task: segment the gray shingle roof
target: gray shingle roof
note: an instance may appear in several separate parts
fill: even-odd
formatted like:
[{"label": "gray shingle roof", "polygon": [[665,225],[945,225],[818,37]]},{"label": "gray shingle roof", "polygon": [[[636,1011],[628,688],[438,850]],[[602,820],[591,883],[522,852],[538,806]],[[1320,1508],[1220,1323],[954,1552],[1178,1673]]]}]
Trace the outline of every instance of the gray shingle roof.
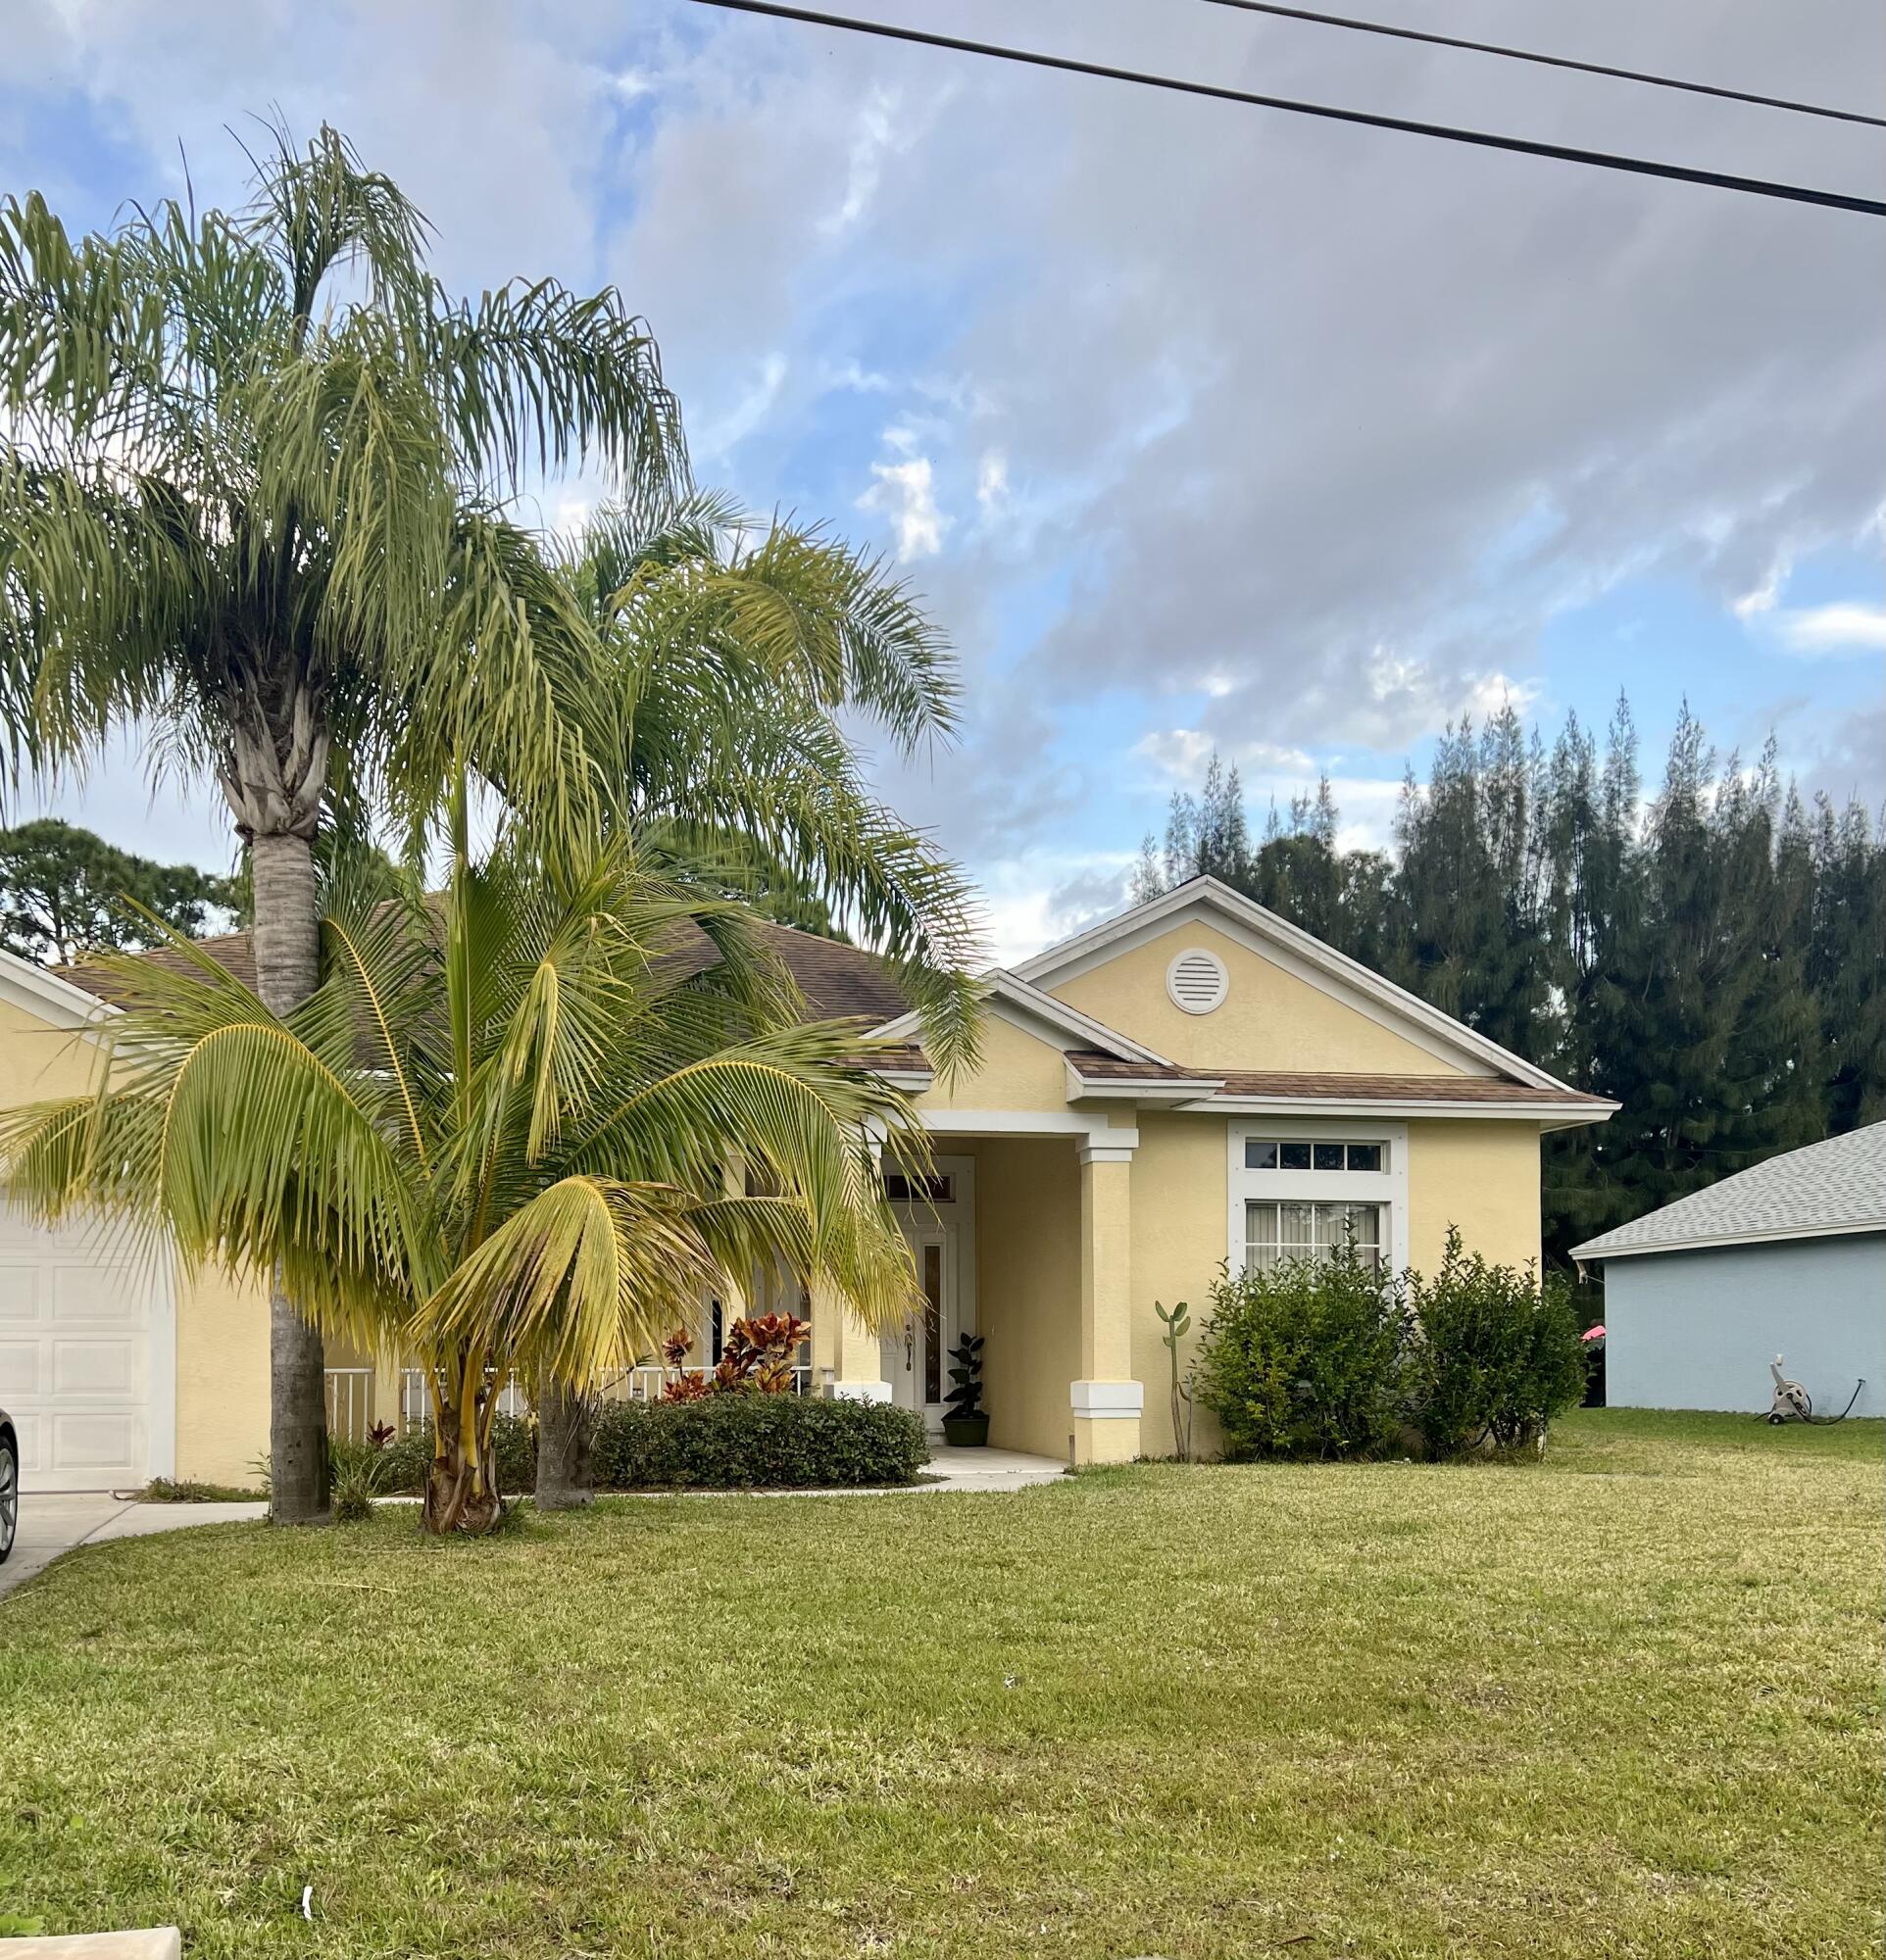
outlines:
[{"label": "gray shingle roof", "polygon": [[1779,1155],[1572,1249],[1572,1257],[1586,1260],[1697,1246],[1886,1229],[1886,1123],[1879,1123]]}]

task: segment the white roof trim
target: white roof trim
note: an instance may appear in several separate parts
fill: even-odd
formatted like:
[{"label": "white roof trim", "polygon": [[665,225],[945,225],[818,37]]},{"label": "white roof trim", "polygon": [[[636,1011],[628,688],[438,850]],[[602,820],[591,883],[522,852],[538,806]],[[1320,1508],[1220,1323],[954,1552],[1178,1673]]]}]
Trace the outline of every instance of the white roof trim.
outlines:
[{"label": "white roof trim", "polygon": [[1152,937],[1197,906],[1233,930],[1227,934],[1351,1005],[1373,1004],[1380,1019],[1430,1052],[1470,1058],[1484,1068],[1548,1090],[1570,1091],[1571,1087],[1210,876],[1200,876],[1043,952],[1016,968],[1016,978],[1047,987],[1075,976],[1127,949],[1119,943]]},{"label": "white roof trim", "polygon": [[81,1029],[121,1011],[115,1006],[87,991],[5,950],[0,950],[0,997],[57,1028]]},{"label": "white roof trim", "polygon": [[[1115,1052],[1122,1057],[1169,1067],[1166,1057],[1072,1007],[1008,969],[992,968],[977,981],[985,996],[1004,1000],[1063,1034],[1073,1038],[1073,1046],[1098,1048]],[[920,1016],[913,1011],[869,1031],[871,1039],[898,1040],[920,1033]]]},{"label": "white roof trim", "polygon": [[1757,1244],[1788,1243],[1808,1239],[1886,1233],[1886,1214],[1876,1218],[1714,1234],[1593,1250],[1597,1240],[1570,1249],[1568,1256],[1583,1263],[1600,1264],[1619,1259]]},{"label": "white roof trim", "polygon": [[1573,1105],[1563,1102],[1484,1102],[1412,1098],[1374,1099],[1263,1097],[1216,1095],[1179,1104],[1182,1111],[1237,1114],[1361,1116],[1409,1116],[1480,1120],[1522,1120],[1557,1129],[1607,1120],[1619,1105],[1596,1098]]},{"label": "white roof trim", "polygon": [[1207,1076],[1155,1079],[1084,1076],[1072,1059],[1066,1059],[1068,1100],[1113,1100],[1165,1104],[1190,1104],[1221,1088],[1222,1078]]}]

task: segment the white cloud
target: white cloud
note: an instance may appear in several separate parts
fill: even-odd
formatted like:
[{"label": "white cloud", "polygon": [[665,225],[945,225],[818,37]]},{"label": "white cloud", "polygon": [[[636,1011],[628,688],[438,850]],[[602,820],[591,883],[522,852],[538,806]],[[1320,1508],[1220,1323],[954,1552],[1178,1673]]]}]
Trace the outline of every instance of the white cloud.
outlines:
[{"label": "white cloud", "polygon": [[992,963],[1011,967],[1121,908],[1132,861],[1129,854],[1104,852],[1089,854],[1033,854],[1025,859],[1002,858],[987,866],[983,874],[985,939]]},{"label": "white cloud", "polygon": [[789,368],[785,355],[775,351],[765,356],[758,378],[728,409],[695,437],[692,447],[697,459],[719,461],[762,424],[778,399]]},{"label": "white cloud", "polygon": [[[587,290],[610,279],[656,326],[703,471],[762,507],[804,499],[817,516],[856,486],[901,559],[924,559],[926,597],[963,653],[970,727],[934,782],[884,764],[895,800],[983,868],[1056,839],[1142,826],[1111,794],[1134,736],[1154,728],[1136,766],[1158,795],[1218,744],[1263,808],[1266,749],[1281,798],[1351,750],[1343,823],[1376,831],[1398,784],[1361,787],[1450,717],[1535,703],[1544,622],[1633,574],[1698,588],[1779,650],[1824,655],[1881,645],[1871,608],[1789,610],[1786,568],[1879,518],[1880,283],[1841,224],[1745,201],[1263,116],[1193,117],[1168,100],[744,21],[712,25],[668,0],[638,11],[412,0],[404,10],[232,8],[221,0],[18,0],[7,21],[14,71],[91,105],[112,137],[95,169],[0,117],[0,162],[84,222],[102,221],[121,196],[180,188],[180,134],[203,201],[227,200],[244,172],[223,126],[277,101],[303,132],[328,115],[413,193],[439,226],[439,270],[454,287],[550,271]],[[1282,28],[1262,49],[1216,12],[1096,0],[1070,11],[1120,59],[1189,60],[1204,73],[1261,56],[1299,91],[1470,119],[1483,79],[1438,55],[1357,69],[1349,50]],[[1753,74],[1783,60],[1805,93],[1876,67],[1884,15],[1857,21],[1844,0],[1703,0],[1676,12],[1589,0],[1587,27],[1652,68],[1706,32],[1717,59]],[[1626,91],[1575,102],[1544,77],[1514,74],[1512,115],[1546,133],[1626,149],[1710,141],[1706,112]],[[1194,730],[1161,730],[1159,708],[1105,752],[1067,743],[1068,704],[1108,690],[1206,697]],[[1786,118],[1749,124],[1749,169],[1780,177],[1818,168]],[[1829,709],[1840,742],[1813,779],[1878,783],[1862,728]],[[586,483],[545,490],[548,522],[569,521],[593,493]],[[1630,678],[1649,649],[1617,649],[1607,685]],[[1713,721],[1732,704],[1733,675],[1697,701]],[[996,21],[995,0],[959,0],[966,14]]]},{"label": "white cloud", "polygon": [[1224,744],[1196,728],[1151,731],[1134,745],[1132,753],[1147,760],[1175,782],[1194,785],[1202,778],[1214,752],[1245,773],[1316,775],[1318,764],[1309,751],[1258,741]]},{"label": "white cloud", "polygon": [[901,463],[871,465],[874,484],[856,500],[857,508],[887,514],[897,537],[896,555],[901,563],[937,555],[952,520],[939,510],[934,493],[932,464],[926,456],[913,456]]},{"label": "white cloud", "polygon": [[1772,612],[1786,581],[1787,567],[1777,563],[1769,571],[1762,583],[1736,599],[1731,606],[1735,615],[1745,621]]},{"label": "white cloud", "polygon": [[1818,607],[1778,612],[1774,622],[1784,644],[1794,652],[1809,655],[1846,655],[1886,651],[1886,606],[1858,602],[1837,602]]},{"label": "white cloud", "polygon": [[886,154],[898,145],[897,115],[900,99],[898,90],[872,89],[870,97],[859,113],[850,156],[845,195],[838,209],[822,220],[820,228],[827,233],[841,232],[855,225],[868,210],[877,190]]}]

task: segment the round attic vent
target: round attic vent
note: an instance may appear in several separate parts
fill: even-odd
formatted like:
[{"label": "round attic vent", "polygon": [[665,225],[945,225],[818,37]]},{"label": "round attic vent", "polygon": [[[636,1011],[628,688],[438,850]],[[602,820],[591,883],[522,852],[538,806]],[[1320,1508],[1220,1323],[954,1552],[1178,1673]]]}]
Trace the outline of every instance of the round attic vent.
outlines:
[{"label": "round attic vent", "polygon": [[1215,1010],[1224,1000],[1228,987],[1228,975],[1223,962],[1214,954],[1202,948],[1193,948],[1180,953],[1168,966],[1166,980],[1168,995],[1175,1004],[1188,1013],[1202,1015]]}]

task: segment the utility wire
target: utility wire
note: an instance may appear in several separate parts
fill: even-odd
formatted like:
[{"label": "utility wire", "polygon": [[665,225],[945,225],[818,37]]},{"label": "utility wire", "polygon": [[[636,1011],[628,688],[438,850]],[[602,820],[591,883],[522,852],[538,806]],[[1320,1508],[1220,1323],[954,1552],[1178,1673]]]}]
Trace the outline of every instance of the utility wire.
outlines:
[{"label": "utility wire", "polygon": [[1786,98],[1779,98],[1696,81],[1467,39],[1387,24],[1365,21],[1266,0],[1203,0],[1207,3],[1246,12],[1499,57],[1811,116],[1885,128],[1886,118]]},{"label": "utility wire", "polygon": [[769,0],[692,0],[692,4],[831,28],[1212,99],[1648,176],[1886,218],[1886,203],[1797,184],[1702,170],[1627,156],[1312,103],[1000,44],[990,43]]}]

